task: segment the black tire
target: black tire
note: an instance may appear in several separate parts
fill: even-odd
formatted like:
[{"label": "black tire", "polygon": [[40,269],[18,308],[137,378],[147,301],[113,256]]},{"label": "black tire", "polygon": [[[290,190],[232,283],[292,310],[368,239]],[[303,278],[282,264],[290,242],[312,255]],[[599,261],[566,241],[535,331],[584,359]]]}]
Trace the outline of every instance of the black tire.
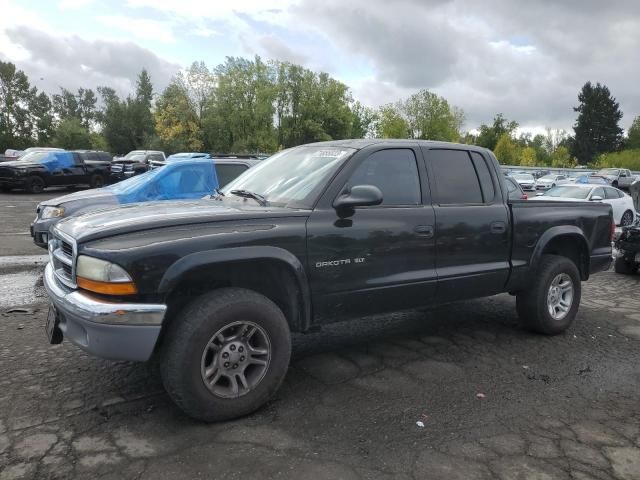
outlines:
[{"label": "black tire", "polygon": [[614,263],[614,269],[616,273],[621,274],[630,275],[636,273],[638,269],[638,265],[634,262],[629,262],[623,257],[617,257]]},{"label": "black tire", "polygon": [[90,187],[93,188],[100,188],[104,186],[105,185],[105,181],[103,176],[99,174],[93,174],[90,180]]},{"label": "black tire", "polygon": [[[201,296],[189,304],[173,319],[165,335],[160,354],[160,367],[163,384],[170,397],[186,414],[196,419],[208,422],[228,420],[249,414],[264,405],[276,392],[283,380],[288,368],[291,352],[291,340],[289,326],[283,313],[271,300],[251,290],[236,288],[224,288]],[[201,371],[209,342],[216,333],[239,321],[249,321],[258,326],[268,335],[271,355],[263,374],[251,390],[234,398],[224,398],[213,393],[205,384]]]},{"label": "black tire", "polygon": [[632,211],[628,210],[623,213],[623,214],[621,218],[620,226],[628,226],[632,224],[634,219],[634,215]]},{"label": "black tire", "polygon": [[46,185],[44,181],[41,177],[36,176],[32,176],[27,178],[26,183],[26,188],[28,192],[34,194],[38,194],[43,192]]},{"label": "black tire", "polygon": [[[534,283],[525,291],[519,293],[516,298],[517,312],[524,327],[532,331],[548,335],[554,335],[564,332],[572,323],[579,307],[581,295],[581,281],[578,269],[574,262],[565,257],[553,255],[543,255],[536,270]],[[571,278],[573,290],[573,297],[568,311],[562,319],[552,318],[547,302],[552,283],[560,274],[564,274]]]},{"label": "black tire", "polygon": [[618,188],[619,183],[617,182],[619,181],[613,181],[611,185],[613,187]]}]

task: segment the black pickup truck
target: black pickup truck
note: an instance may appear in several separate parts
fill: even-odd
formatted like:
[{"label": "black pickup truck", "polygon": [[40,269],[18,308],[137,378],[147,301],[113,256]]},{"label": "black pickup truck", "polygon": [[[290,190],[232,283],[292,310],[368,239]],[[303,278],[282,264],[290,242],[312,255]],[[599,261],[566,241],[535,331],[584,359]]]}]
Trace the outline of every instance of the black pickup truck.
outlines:
[{"label": "black pickup truck", "polygon": [[5,162],[0,165],[0,190],[9,191],[15,189],[22,189],[32,193],[41,193],[46,187],[57,186],[72,186],[87,185],[93,188],[102,187],[108,181],[110,173],[111,155],[106,152],[86,151],[35,151],[27,154],[12,162]]},{"label": "black pickup truck", "polygon": [[282,151],[237,178],[210,199],[186,202],[152,203],[103,211],[61,221],[54,229],[49,246],[51,260],[45,271],[45,285],[53,305],[46,325],[50,342],[56,343],[65,338],[89,352],[108,359],[146,361],[154,354],[160,361],[163,382],[170,396],[188,415],[207,421],[232,418],[256,410],[276,392],[287,371],[291,349],[290,332],[305,332],[324,323],[376,313],[405,309],[508,292],[517,296],[517,311],[526,329],[550,335],[562,332],[572,324],[580,303],[581,282],[611,265],[614,224],[610,205],[598,203],[508,201],[504,179],[493,153],[479,147],[426,141],[346,140],[307,145]]}]

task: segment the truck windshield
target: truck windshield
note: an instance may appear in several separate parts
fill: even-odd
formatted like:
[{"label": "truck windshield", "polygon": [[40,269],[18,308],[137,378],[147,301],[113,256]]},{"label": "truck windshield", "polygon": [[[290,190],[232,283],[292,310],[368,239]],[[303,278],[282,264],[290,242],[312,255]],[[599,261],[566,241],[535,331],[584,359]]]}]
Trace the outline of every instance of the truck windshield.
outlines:
[{"label": "truck windshield", "polygon": [[21,161],[33,163],[37,163],[41,160],[42,160],[48,156],[50,152],[44,151],[34,151],[36,152],[31,152],[24,155],[17,160]]},{"label": "truck windshield", "polygon": [[319,191],[327,180],[356,150],[345,147],[322,146],[309,146],[292,148],[278,153],[263,161],[258,165],[248,170],[221,190],[228,197],[232,191],[245,191],[260,195],[271,205],[305,208],[311,208]]},{"label": "truck windshield", "polygon": [[558,197],[563,198],[586,199],[591,190],[592,189],[576,186],[556,186],[558,187],[553,187],[546,192],[543,196]]},{"label": "truck windshield", "polygon": [[598,171],[595,175],[599,175],[606,176],[608,175],[613,176],[618,176],[620,171],[618,170],[620,169],[610,168],[606,168]]}]

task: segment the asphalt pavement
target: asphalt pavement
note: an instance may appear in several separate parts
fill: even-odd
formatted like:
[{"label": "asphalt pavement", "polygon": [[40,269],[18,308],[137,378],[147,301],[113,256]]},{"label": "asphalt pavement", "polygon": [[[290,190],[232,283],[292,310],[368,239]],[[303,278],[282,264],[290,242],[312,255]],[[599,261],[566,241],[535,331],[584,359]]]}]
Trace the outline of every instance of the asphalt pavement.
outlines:
[{"label": "asphalt pavement", "polygon": [[[556,338],[531,334],[518,327],[514,299],[507,295],[396,314],[363,318],[330,326],[317,333],[294,336],[294,358],[285,382],[273,401],[253,415],[229,423],[204,424],[189,419],[173,405],[163,391],[155,363],[110,362],[89,356],[70,344],[48,345],[44,333],[47,305],[41,285],[41,266],[27,264],[0,271],[0,479],[177,479],[181,478],[250,479],[627,479],[640,479],[640,276],[629,277],[607,272],[594,276],[583,288],[583,301],[573,328]],[[0,197],[0,220],[19,234],[28,225],[39,197],[4,195]],[[29,236],[2,236],[16,255],[42,254],[41,249],[31,250]],[[10,209],[22,200],[26,205]]]}]

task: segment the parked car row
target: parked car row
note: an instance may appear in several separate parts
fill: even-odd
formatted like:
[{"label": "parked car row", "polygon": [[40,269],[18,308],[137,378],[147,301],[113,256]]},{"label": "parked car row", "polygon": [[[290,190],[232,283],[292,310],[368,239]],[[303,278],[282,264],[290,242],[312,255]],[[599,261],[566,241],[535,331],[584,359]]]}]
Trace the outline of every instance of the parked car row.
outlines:
[{"label": "parked car row", "polygon": [[532,200],[564,201],[569,202],[586,202],[584,201],[605,203],[611,205],[613,212],[613,217],[616,225],[625,226],[631,225],[635,222],[636,214],[633,201],[631,196],[616,188],[609,186],[605,186],[590,184],[577,184],[571,184],[554,186],[543,193],[538,193]]},{"label": "parked car row", "polygon": [[41,202],[36,209],[36,218],[31,225],[30,231],[35,244],[46,249],[51,227],[62,219],[88,212],[133,203],[169,200],[197,199],[213,194],[260,161],[258,160],[195,158],[184,157],[184,159],[168,157],[166,165],[161,168],[155,168],[103,188],[77,192]]}]

